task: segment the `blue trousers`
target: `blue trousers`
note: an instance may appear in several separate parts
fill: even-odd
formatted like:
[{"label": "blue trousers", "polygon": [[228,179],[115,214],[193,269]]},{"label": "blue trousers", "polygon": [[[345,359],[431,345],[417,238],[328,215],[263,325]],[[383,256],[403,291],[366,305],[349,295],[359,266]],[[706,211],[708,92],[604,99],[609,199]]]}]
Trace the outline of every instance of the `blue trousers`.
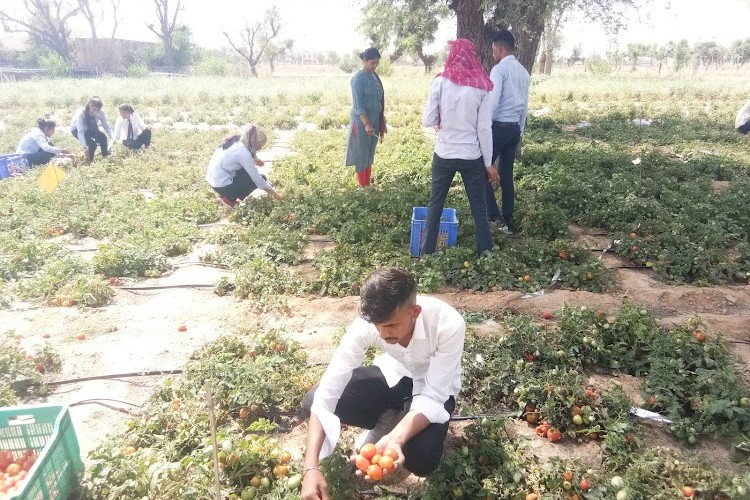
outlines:
[{"label": "blue trousers", "polygon": [[433,254],[436,250],[441,215],[448,192],[456,173],[460,173],[462,178],[474,221],[475,227],[476,248],[478,253],[493,249],[493,243],[490,229],[485,197],[485,189],[489,182],[482,157],[473,160],[455,159],[443,159],[434,153],[432,164],[431,193],[425,225],[424,254]]},{"label": "blue trousers", "polygon": [[502,213],[499,208],[496,199],[494,189],[490,182],[486,182],[486,199],[488,216],[491,221],[502,221],[509,229],[513,230],[514,200],[515,199],[513,169],[517,148],[520,141],[520,126],[514,122],[493,122],[492,128],[493,144],[493,164],[499,156],[499,165],[498,172],[500,176],[500,185],[502,197]]}]

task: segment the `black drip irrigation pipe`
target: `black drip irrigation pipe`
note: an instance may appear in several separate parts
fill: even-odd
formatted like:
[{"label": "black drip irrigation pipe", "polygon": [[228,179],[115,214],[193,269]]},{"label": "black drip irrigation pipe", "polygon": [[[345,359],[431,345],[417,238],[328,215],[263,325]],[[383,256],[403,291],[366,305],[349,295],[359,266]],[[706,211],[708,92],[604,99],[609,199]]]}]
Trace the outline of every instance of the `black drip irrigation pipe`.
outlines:
[{"label": "black drip irrigation pipe", "polygon": [[146,376],[155,376],[164,375],[183,374],[183,369],[176,369],[174,370],[160,370],[139,372],[135,372],[120,374],[103,375],[84,377],[59,381],[52,381],[47,383],[48,386],[54,386],[63,385],[87,381],[110,379],[135,377]]},{"label": "black drip irrigation pipe", "polygon": [[125,401],[115,399],[107,398],[92,398],[72,403],[67,406],[72,407],[88,404],[93,404],[98,403],[103,401],[120,403],[123,404],[139,408],[143,406],[132,403]]}]

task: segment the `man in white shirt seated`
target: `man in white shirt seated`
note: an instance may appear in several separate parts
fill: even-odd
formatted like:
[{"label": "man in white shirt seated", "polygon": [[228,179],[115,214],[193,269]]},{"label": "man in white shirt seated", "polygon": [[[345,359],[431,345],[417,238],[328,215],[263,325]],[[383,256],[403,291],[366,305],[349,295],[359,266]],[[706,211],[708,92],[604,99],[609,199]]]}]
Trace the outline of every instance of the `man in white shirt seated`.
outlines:
[{"label": "man in white shirt seated", "polygon": [[[374,430],[362,434],[356,443],[357,447],[372,441],[380,454],[391,448],[398,453],[395,468],[402,467],[418,476],[426,476],[437,468],[442,457],[449,422],[461,384],[461,363],[465,334],[465,323],[462,316],[452,307],[439,299],[417,295],[415,278],[407,271],[394,268],[375,270],[361,287],[359,317],[352,322],[332,358],[319,384],[308,392],[303,401],[303,409],[310,415],[301,496],[303,500],[324,500],[329,498],[327,482],[319,468],[319,459],[328,456],[334,449],[339,438],[341,423]],[[375,359],[372,366],[361,367],[366,351],[374,344],[384,352]]]},{"label": "man in white shirt seated", "polygon": [[742,134],[746,134],[750,133],[750,100],[738,111],[736,118],[735,127],[738,132]]}]

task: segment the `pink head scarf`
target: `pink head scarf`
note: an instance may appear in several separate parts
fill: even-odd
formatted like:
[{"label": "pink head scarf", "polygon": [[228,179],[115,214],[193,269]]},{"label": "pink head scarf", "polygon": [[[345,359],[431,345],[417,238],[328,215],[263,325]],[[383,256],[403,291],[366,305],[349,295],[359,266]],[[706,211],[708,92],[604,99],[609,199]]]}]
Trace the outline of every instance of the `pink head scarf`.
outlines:
[{"label": "pink head scarf", "polygon": [[442,76],[459,85],[468,86],[488,91],[492,90],[493,84],[479,60],[475,52],[475,48],[472,42],[467,39],[459,39],[450,42],[450,51],[443,71],[436,76]]}]

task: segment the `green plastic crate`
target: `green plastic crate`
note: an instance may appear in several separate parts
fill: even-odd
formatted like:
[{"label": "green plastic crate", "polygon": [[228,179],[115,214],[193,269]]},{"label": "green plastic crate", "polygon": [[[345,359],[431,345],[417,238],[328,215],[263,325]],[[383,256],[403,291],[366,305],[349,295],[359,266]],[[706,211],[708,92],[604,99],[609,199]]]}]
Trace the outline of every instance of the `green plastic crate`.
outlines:
[{"label": "green plastic crate", "polygon": [[37,454],[36,461],[28,473],[22,489],[10,498],[14,500],[65,500],[78,488],[84,468],[80,455],[80,449],[68,408],[60,405],[38,405],[34,406],[0,408],[0,449],[10,450],[16,458],[27,449],[33,449]]}]

